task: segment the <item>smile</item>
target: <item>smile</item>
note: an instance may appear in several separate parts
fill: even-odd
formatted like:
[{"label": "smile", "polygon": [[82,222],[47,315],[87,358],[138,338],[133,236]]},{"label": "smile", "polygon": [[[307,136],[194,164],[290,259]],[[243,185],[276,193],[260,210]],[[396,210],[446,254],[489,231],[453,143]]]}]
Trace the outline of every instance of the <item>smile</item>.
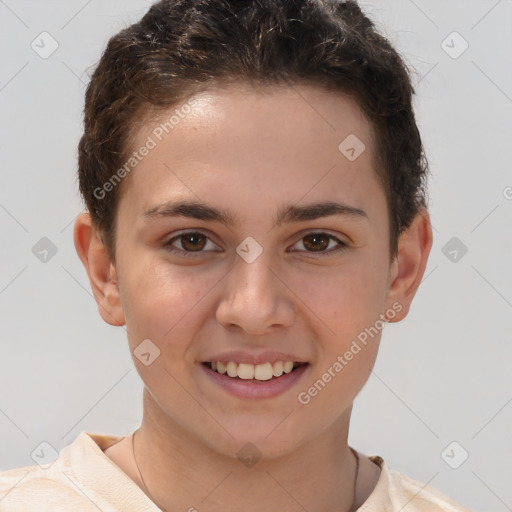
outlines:
[{"label": "smile", "polygon": [[280,377],[284,374],[290,373],[297,367],[305,363],[301,363],[290,361],[277,361],[273,363],[268,362],[256,365],[248,363],[238,363],[234,361],[223,362],[218,361],[202,363],[208,366],[214,371],[222,375],[226,374],[232,378],[238,378],[244,380],[255,380],[264,381]]},{"label": "smile", "polygon": [[248,363],[237,363],[233,361],[222,362],[218,361],[204,362],[199,365],[203,373],[215,386],[235,397],[245,399],[267,399],[276,397],[293,387],[309,370],[310,364],[301,362],[281,361],[269,362],[256,365]]}]

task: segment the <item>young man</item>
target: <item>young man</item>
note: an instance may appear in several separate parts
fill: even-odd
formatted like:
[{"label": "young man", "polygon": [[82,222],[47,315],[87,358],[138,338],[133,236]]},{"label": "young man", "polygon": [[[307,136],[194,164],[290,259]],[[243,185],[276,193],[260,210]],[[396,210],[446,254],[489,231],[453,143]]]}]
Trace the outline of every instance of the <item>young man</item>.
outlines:
[{"label": "young man", "polygon": [[85,510],[250,511],[467,511],[440,492],[388,468],[381,456],[368,457],[347,445],[352,403],[370,375],[377,355],[383,324],[404,319],[423,275],[433,237],[424,199],[426,165],[411,105],[412,86],[400,57],[353,2],[267,0],[255,2],[174,1],[156,3],[142,20],[111,39],[86,93],[84,134],[79,146],[79,184],[88,209],[76,220],[74,238],[78,255],[85,266],[101,317],[110,325],[126,325],[132,359],[145,385],[143,421],[139,429],[123,438],[82,432],[49,468],[20,468],[2,473],[0,510],[55,510],[61,507]]}]

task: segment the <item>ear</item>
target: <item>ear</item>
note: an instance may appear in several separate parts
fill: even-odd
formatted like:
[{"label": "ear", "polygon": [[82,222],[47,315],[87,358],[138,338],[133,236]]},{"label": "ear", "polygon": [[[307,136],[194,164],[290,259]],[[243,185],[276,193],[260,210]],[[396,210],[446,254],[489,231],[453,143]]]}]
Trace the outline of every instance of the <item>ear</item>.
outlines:
[{"label": "ear", "polygon": [[388,322],[398,322],[407,316],[410,306],[423,277],[433,240],[432,230],[429,213],[424,207],[415,217],[409,228],[401,234],[398,244],[398,253],[391,265],[390,272],[390,282],[387,299],[387,306],[397,313],[393,318],[388,318]]},{"label": "ear", "polygon": [[77,218],[74,225],[74,242],[77,253],[87,272],[94,297],[97,303],[99,312],[104,321],[113,326],[120,326],[125,324],[125,320],[118,287],[115,267],[111,260],[107,250],[99,236],[97,229],[93,226],[91,217],[89,213],[82,213]]}]

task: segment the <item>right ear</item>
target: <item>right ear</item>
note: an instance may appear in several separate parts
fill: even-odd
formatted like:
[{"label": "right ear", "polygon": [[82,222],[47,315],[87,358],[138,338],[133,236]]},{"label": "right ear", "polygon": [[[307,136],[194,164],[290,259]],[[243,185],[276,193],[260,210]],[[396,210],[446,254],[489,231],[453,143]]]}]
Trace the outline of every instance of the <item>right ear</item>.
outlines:
[{"label": "right ear", "polygon": [[119,292],[115,267],[111,260],[106,248],[98,234],[97,228],[93,226],[90,214],[86,212],[78,216],[74,225],[74,242],[77,253],[87,272],[94,297],[97,303],[99,312],[104,321],[113,326],[121,326],[125,324],[125,319]]}]

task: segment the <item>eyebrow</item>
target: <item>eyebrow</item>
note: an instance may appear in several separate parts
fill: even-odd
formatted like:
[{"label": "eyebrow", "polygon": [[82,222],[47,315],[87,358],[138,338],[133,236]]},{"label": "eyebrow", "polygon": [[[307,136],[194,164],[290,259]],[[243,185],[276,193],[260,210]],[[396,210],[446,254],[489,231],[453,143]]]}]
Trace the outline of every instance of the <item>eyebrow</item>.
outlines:
[{"label": "eyebrow", "polygon": [[[142,216],[146,218],[184,217],[207,221],[216,221],[228,227],[232,226],[238,223],[238,218],[226,209],[220,209],[195,201],[182,201],[174,202],[170,201],[150,208],[144,212]],[[312,220],[325,217],[337,215],[356,218],[368,218],[367,214],[362,210],[342,203],[330,201],[323,201],[301,206],[291,204],[282,206],[273,220],[276,227],[282,224]]]}]

